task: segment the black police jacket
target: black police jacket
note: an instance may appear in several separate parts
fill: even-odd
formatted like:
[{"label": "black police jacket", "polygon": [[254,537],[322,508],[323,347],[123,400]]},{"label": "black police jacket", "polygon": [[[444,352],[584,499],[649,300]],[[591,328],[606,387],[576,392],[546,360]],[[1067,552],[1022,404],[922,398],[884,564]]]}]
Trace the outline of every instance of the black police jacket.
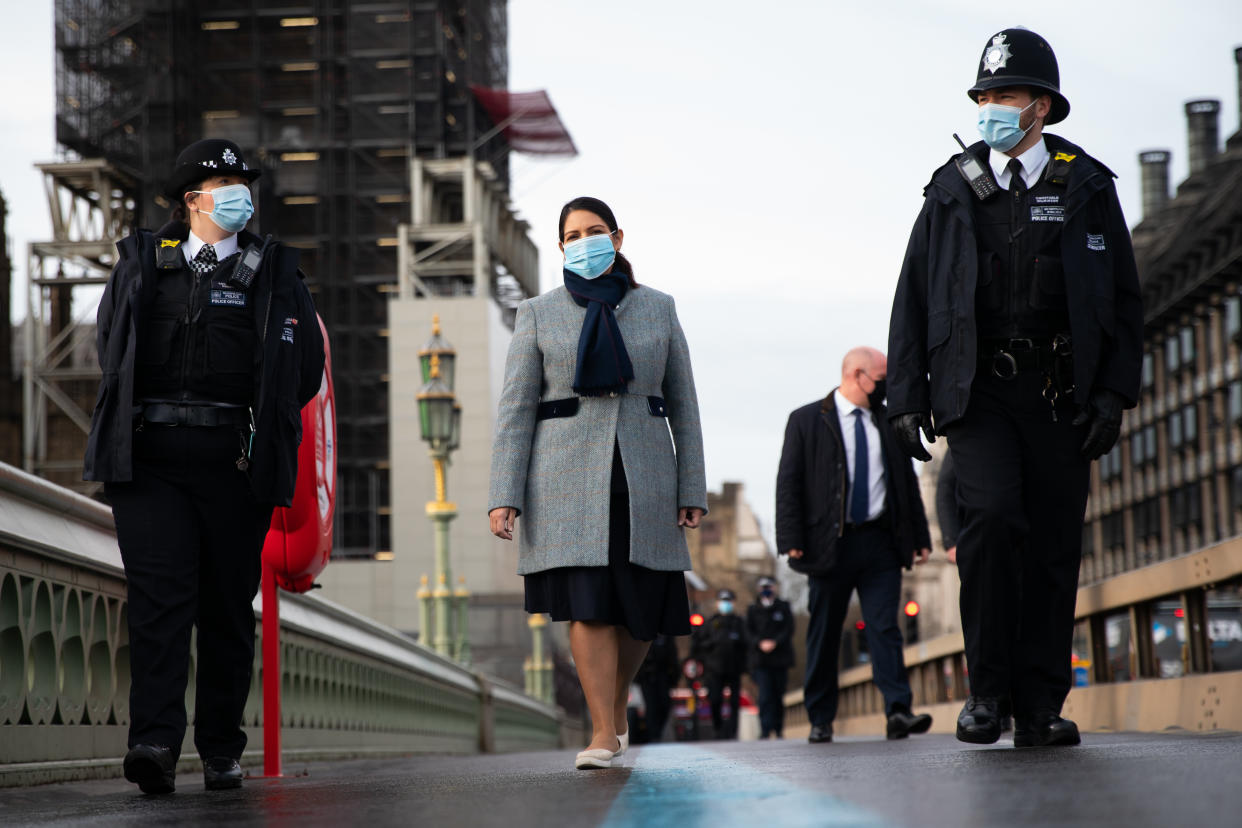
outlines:
[{"label": "black police jacket", "polygon": [[[887,385],[889,416],[930,412],[938,430],[964,416],[977,363],[977,330],[974,315],[978,265],[977,242],[972,216],[973,192],[951,161],[937,171],[924,191],[925,202],[912,230],[895,294],[890,324]],[[1079,147],[1053,134],[1044,135],[1050,159],[1069,158],[1061,249],[1073,347],[1075,402],[1084,405],[1092,389],[1107,388],[1121,395],[1131,407],[1137,402],[1141,372],[1143,319],[1138,278],[1130,238],[1113,183],[1114,174]],[[988,147],[980,141],[968,149],[988,169]]]},{"label": "black police jacket", "polygon": [[[790,549],[802,549],[803,557],[789,560],[790,568],[807,574],[822,575],[830,573],[836,563],[836,542],[844,530],[848,471],[845,450],[833,392],[823,400],[794,410],[788,419],[777,479],[776,506],[776,537],[778,553],[787,555]],[[885,516],[896,545],[897,562],[911,569],[915,549],[930,548],[930,536],[913,463],[898,446],[884,405],[871,411],[872,421],[880,432],[887,493]]]},{"label": "black police jacket", "polygon": [[[319,391],[324,363],[324,344],[313,302],[298,267],[297,251],[275,242],[268,246],[255,281],[254,320],[262,351],[255,375],[254,406],[255,430],[249,472],[255,498],[281,506],[290,505],[296,482],[298,449],[301,439],[301,409]],[[132,450],[134,423],[135,356],[138,338],[143,335],[146,309],[150,306],[158,273],[155,266],[155,238],[186,238],[186,225],[173,221],[156,234],[141,229],[117,243],[119,256],[100,302],[97,319],[97,348],[102,374],[84,461],[84,479],[105,482],[132,481]],[[263,242],[256,235],[243,230],[237,237],[240,247]]]},{"label": "black police jacket", "polygon": [[[748,608],[746,619],[747,633],[750,645],[750,668],[764,668],[787,669],[794,664],[794,652],[792,642],[794,623],[792,610],[788,602],[777,598],[770,606],[765,606],[758,600]],[[772,640],[776,642],[775,648],[769,653],[764,653],[758,645],[764,640]]]},{"label": "black police jacket", "polygon": [[746,670],[747,650],[747,639],[744,619],[731,613],[727,615],[716,614],[694,631],[691,644],[692,657],[702,660],[706,674],[729,677],[738,676]]}]

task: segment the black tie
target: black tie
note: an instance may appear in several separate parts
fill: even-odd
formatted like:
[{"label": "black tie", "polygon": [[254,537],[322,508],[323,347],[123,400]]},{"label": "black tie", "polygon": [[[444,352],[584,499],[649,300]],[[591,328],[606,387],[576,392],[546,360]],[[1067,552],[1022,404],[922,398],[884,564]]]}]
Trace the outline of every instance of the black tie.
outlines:
[{"label": "black tie", "polygon": [[197,275],[202,276],[207,275],[215,269],[218,261],[214,246],[210,244],[204,244],[189,265]]},{"label": "black tie", "polygon": [[1014,192],[1020,193],[1027,191],[1027,186],[1023,174],[1023,166],[1019,159],[1013,158],[1008,163],[1007,168],[1011,175],[1010,189]]},{"label": "black tie", "polygon": [[855,450],[854,474],[851,483],[851,492],[849,514],[850,520],[856,525],[866,522],[870,507],[869,472],[869,462],[867,436],[863,421],[864,410],[856,407],[852,413],[855,417],[854,428]]}]

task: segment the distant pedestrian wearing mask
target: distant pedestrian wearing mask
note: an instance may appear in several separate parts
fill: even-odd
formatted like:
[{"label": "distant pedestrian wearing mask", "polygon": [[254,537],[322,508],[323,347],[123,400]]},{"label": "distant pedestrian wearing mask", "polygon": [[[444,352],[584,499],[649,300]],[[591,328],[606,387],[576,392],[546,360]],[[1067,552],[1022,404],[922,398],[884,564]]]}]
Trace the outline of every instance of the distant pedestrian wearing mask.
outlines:
[{"label": "distant pedestrian wearing mask", "polygon": [[[739,708],[741,675],[745,671],[748,651],[745,619],[735,614],[735,593],[728,589],[722,589],[717,593],[716,613],[694,632],[691,650],[692,656],[703,663],[715,739],[736,739]],[[727,688],[730,693],[730,716],[724,717],[724,692]]]},{"label": "distant pedestrian wearing mask", "polygon": [[861,346],[848,352],[843,360],[841,384],[824,399],[793,411],[789,418],[778,472],[776,528],[778,551],[789,556],[790,568],[808,574],[810,618],[807,635],[807,662],[804,695],[811,726],[809,742],[831,742],[838,701],[838,660],[841,632],[853,592],[857,589],[871,658],[874,682],[885,700],[887,738],[894,739],[928,731],[932,717],[911,712],[912,694],[903,658],[902,637],[896,618],[903,568],[926,561],[930,553],[930,535],[912,463],[899,448],[883,407],[888,363],[882,351]]},{"label": "distant pedestrian wearing mask", "polygon": [[185,705],[193,627],[197,632],[194,744],[203,761],[205,788],[224,789],[242,785],[241,757],[248,740],[241,726],[254,662],[255,622],[252,605],[260,580],[260,556],[274,505],[290,506],[296,480],[301,408],[318,392],[323,377],[324,345],[311,296],[298,271],[296,251],[244,230],[253,213],[250,185],[260,173],[246,164],[237,143],[206,138],[181,152],[165,193],[177,205],[172,220],[156,233],[140,229],[118,243],[119,258],[100,302],[97,324],[98,355],[103,374],[86,449],[84,479],[102,481],[113,511],[127,585],[131,685],[129,734],[123,774],[147,794],[171,793],[187,724]]},{"label": "distant pedestrian wearing mask", "polygon": [[631,264],[620,252],[624,236],[610,208],[597,198],[579,197],[562,207],[558,237],[564,257],[563,285],[519,305],[507,360],[492,460],[489,514],[491,532],[506,541],[520,534],[518,573],[525,576],[525,610],[569,622],[571,647],[592,720],[592,740],[574,761],[578,769],[605,768],[626,750],[629,736],[626,713],[629,688],[655,636],[689,634],[689,609],[683,572],[691,567],[683,528],[697,528],[707,507],[702,438],[688,347],[670,296],[636,282]]},{"label": "distant pedestrian wearing mask", "polygon": [[747,637],[750,644],[750,673],[758,688],[758,703],[761,740],[773,736],[778,739],[783,738],[784,704],[788,673],[794,662],[792,640],[794,628],[793,614],[789,603],[779,598],[777,584],[772,578],[764,577],[758,581],[759,593],[755,601],[748,609],[746,619]]}]

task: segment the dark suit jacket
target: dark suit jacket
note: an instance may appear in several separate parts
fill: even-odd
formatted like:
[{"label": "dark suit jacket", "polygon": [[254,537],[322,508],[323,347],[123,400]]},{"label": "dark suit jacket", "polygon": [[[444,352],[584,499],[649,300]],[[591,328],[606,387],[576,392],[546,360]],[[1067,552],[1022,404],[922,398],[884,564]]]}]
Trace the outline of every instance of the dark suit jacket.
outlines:
[{"label": "dark suit jacket", "polygon": [[[845,448],[832,392],[824,400],[798,408],[789,416],[778,474],[776,501],[776,534],[778,553],[787,554],[790,549],[802,549],[804,557],[788,561],[795,571],[818,575],[829,573],[835,564],[836,542],[845,527],[845,496],[849,486]],[[930,548],[929,531],[912,461],[901,451],[896,441],[884,406],[870,413],[880,434],[886,484],[886,518],[892,532],[900,564],[911,569],[915,549]]]}]

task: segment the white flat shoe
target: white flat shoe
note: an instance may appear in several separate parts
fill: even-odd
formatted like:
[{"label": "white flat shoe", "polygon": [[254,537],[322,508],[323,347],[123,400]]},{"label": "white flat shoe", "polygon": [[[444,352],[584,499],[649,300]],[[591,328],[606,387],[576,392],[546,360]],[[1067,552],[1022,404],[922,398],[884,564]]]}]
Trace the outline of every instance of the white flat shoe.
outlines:
[{"label": "white flat shoe", "polygon": [[621,757],[627,752],[629,744],[629,734],[627,729],[627,732],[623,734],[618,734],[618,739],[620,743],[620,747],[613,757]]},{"label": "white flat shoe", "polygon": [[611,767],[611,760],[615,756],[614,752],[604,749],[589,749],[578,753],[575,762],[575,769],[605,769]]}]

